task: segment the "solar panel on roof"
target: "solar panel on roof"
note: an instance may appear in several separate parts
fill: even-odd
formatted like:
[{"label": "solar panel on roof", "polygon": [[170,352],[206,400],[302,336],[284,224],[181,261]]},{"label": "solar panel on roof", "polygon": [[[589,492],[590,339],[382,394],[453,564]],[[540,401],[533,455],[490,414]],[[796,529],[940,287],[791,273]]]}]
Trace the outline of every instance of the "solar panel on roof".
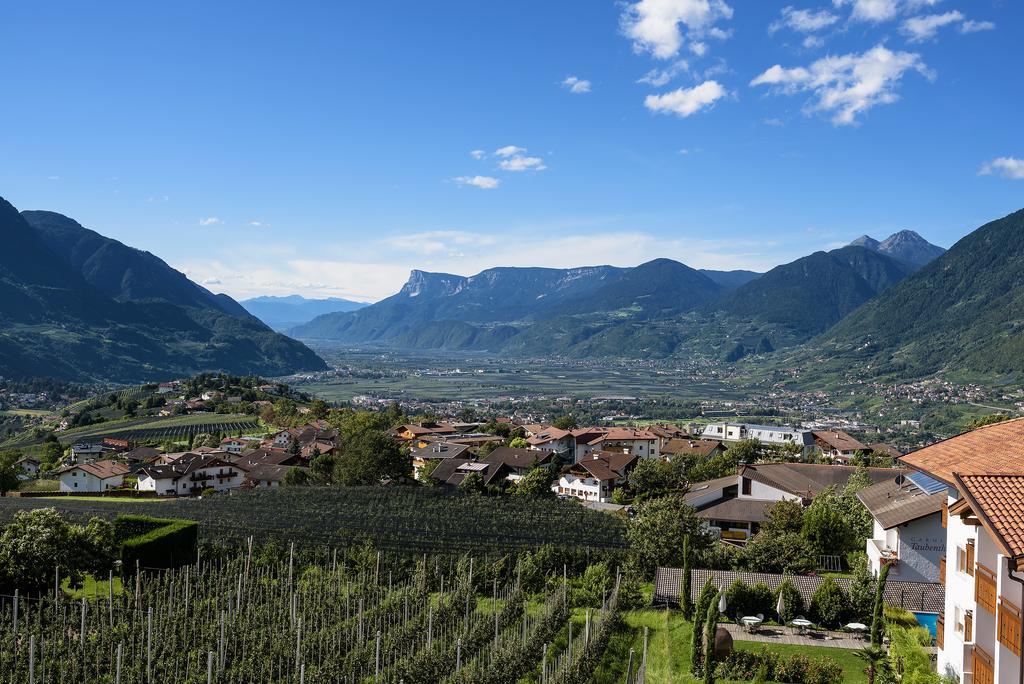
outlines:
[{"label": "solar panel on roof", "polygon": [[919,471],[915,471],[906,476],[911,482],[926,494],[934,494],[947,489],[947,485]]}]

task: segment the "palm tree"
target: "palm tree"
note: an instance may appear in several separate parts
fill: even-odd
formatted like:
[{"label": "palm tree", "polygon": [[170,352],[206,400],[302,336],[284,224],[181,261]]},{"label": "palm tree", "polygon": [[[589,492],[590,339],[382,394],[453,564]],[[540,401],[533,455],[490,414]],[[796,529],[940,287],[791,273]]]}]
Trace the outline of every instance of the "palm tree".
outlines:
[{"label": "palm tree", "polygon": [[872,645],[864,647],[855,653],[856,656],[867,663],[867,667],[865,671],[868,677],[868,684],[875,684],[876,677],[886,664],[887,655],[884,649],[878,646]]}]

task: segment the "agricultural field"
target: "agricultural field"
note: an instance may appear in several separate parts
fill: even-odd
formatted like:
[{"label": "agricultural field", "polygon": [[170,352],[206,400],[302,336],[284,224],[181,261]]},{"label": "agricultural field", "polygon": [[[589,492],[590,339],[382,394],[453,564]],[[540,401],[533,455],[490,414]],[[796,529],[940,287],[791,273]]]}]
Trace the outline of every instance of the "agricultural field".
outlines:
[{"label": "agricultural field", "polygon": [[347,546],[369,540],[380,549],[420,553],[498,553],[550,544],[575,548],[620,549],[626,546],[624,520],[616,515],[591,511],[572,501],[538,501],[526,498],[473,496],[448,490],[418,487],[333,487],[325,488],[287,488],[241,492],[204,498],[151,501],[120,500],[114,505],[104,501],[81,501],[74,497],[44,498],[0,497],[0,523],[9,520],[18,510],[52,507],[79,521],[94,516],[109,518],[124,513],[200,521],[200,535],[205,540],[220,543],[240,542],[253,535],[257,540],[273,539],[308,546]]},{"label": "agricultural field", "polygon": [[515,360],[468,356],[378,354],[317,348],[330,365],[346,367],[349,371],[292,383],[296,388],[317,395],[328,401],[347,401],[355,396],[364,395],[399,400],[478,400],[517,397],[673,396],[677,398],[722,399],[740,398],[741,392],[710,374],[699,373],[690,363],[591,361],[547,359]]},{"label": "agricultural field", "polygon": [[598,607],[588,610],[585,624],[556,645],[557,636],[570,630],[569,583],[576,578],[566,575],[530,592],[525,583],[536,580],[529,569],[504,561],[488,563],[462,558],[423,556],[410,561],[357,552],[353,554],[324,554],[318,562],[297,564],[292,556],[270,559],[243,552],[229,558],[161,573],[143,573],[102,594],[76,600],[60,593],[34,599],[5,600],[0,608],[0,652],[0,680],[12,682],[116,682],[127,684],[158,682],[218,683],[279,682],[371,682],[416,684],[535,681],[558,683],[576,681],[600,658],[618,611],[618,582]]},{"label": "agricultural field", "polygon": [[259,422],[251,416],[243,414],[195,414],[184,416],[174,416],[163,418],[146,417],[83,427],[58,434],[62,443],[107,437],[113,437],[136,440],[161,439],[187,439],[190,434],[201,432],[222,432],[226,434],[234,434],[240,430],[244,432],[260,430]]}]

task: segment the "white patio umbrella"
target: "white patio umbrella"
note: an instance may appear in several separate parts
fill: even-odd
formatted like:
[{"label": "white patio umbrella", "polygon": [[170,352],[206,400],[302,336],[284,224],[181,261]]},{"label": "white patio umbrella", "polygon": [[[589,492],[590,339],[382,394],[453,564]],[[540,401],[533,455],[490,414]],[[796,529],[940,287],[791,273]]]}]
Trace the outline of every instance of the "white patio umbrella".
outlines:
[{"label": "white patio umbrella", "polygon": [[784,601],[782,592],[780,591],[777,603],[776,610],[777,613],[781,622],[783,619],[783,613],[785,609]]},{"label": "white patio umbrella", "polygon": [[719,599],[718,606],[718,611],[720,614],[724,614],[726,610],[727,606],[727,601],[726,596],[724,592],[722,592]]}]

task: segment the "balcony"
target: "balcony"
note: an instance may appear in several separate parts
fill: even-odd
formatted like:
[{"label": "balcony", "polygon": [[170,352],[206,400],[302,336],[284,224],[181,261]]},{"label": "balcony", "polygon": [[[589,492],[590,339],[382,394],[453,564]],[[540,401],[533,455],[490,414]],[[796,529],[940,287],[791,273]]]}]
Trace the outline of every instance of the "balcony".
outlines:
[{"label": "balcony", "polygon": [[194,482],[204,482],[213,479],[213,476],[209,475],[210,474],[193,473],[189,479]]},{"label": "balcony", "polygon": [[879,567],[886,565],[892,565],[898,563],[899,559],[898,551],[888,547],[887,542],[883,539],[869,539],[866,545],[866,549],[869,561],[873,567],[877,563]]}]

